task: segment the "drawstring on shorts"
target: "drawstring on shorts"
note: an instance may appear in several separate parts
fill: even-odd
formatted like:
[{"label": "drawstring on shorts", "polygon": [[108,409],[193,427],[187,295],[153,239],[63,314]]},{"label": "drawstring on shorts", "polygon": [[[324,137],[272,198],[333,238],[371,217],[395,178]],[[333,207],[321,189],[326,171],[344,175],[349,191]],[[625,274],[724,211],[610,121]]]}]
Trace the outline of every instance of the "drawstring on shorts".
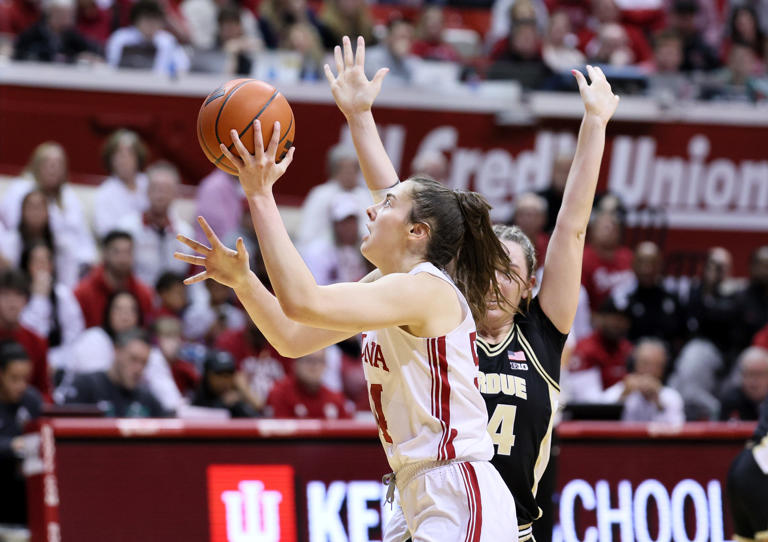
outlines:
[{"label": "drawstring on shorts", "polygon": [[390,509],[393,509],[393,505],[395,497],[395,490],[396,486],[395,481],[396,476],[394,472],[386,474],[382,477],[382,483],[387,487],[387,491],[385,499],[385,503],[390,503]]}]

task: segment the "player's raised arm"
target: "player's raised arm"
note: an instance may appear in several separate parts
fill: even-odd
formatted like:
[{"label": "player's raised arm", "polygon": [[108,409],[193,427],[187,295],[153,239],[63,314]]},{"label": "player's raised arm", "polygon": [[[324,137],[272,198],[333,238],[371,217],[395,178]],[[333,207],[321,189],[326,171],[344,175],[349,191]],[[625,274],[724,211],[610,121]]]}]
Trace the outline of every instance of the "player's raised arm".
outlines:
[{"label": "player's raised arm", "polygon": [[[447,283],[427,276],[393,273],[369,283],[345,283],[328,286],[319,286],[291,241],[280,216],[272,191],[273,185],[292,162],[295,146],[279,164],[274,162],[280,133],[279,122],[275,123],[273,135],[266,152],[263,145],[259,120],[253,122],[255,154],[251,155],[233,129],[232,135],[239,157],[234,156],[222,143],[221,150],[238,169],[240,181],[249,203],[252,220],[267,271],[281,309],[290,319],[314,327],[345,332],[349,335],[365,330],[396,326],[426,326],[435,315],[450,314],[455,302],[454,296],[446,294]],[[375,216],[377,209],[390,209],[396,197],[392,193],[384,201],[368,211]],[[425,223],[412,227],[411,235],[429,237],[429,228]],[[392,190],[401,194],[404,206],[407,198],[402,184]],[[201,260],[185,261],[202,264]]]},{"label": "player's raised arm", "polygon": [[180,241],[200,255],[190,255],[177,252],[173,255],[181,261],[205,267],[205,271],[185,280],[186,285],[207,279],[211,279],[232,288],[253,321],[269,342],[282,356],[296,358],[344,340],[353,334],[317,328],[301,324],[288,318],[284,313],[277,300],[264,286],[249,267],[249,257],[242,239],[238,239],[236,250],[230,249],[222,244],[218,237],[202,216],[197,218],[208,240],[210,247],[181,235],[177,236]]},{"label": "player's raised arm", "polygon": [[563,200],[547,252],[539,299],[542,309],[560,331],[565,333],[569,331],[576,313],[586,232],[595,194],[605,141],[606,126],[616,109],[619,98],[613,94],[604,74],[599,67],[586,66],[591,83],[587,82],[581,71],[573,70],[585,108],[584,114],[578,136],[576,151],[568,176]]},{"label": "player's raised arm", "polygon": [[382,82],[389,69],[381,68],[369,82],[364,70],[365,56],[365,43],[363,37],[358,37],[356,52],[353,54],[350,37],[344,36],[342,47],[335,46],[334,53],[337,75],[333,75],[331,68],[326,64],[324,69],[337,105],[347,120],[362,172],[370,191],[375,193],[390,187],[398,182],[398,176],[387,154],[376,127],[371,109],[374,101],[381,89]]}]

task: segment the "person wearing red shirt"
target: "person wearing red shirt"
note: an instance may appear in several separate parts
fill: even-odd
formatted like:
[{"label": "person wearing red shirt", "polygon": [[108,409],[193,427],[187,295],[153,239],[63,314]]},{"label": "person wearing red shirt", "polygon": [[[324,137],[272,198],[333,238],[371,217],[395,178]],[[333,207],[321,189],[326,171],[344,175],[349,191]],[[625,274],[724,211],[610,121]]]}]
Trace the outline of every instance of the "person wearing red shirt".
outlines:
[{"label": "person wearing red shirt", "polygon": [[589,243],[585,246],[582,273],[582,283],[587,291],[591,307],[600,307],[614,288],[631,284],[635,277],[632,270],[633,252],[628,248],[620,245],[621,233],[621,225],[616,212],[609,210],[597,211],[589,230]]},{"label": "person wearing red shirt", "polygon": [[343,419],[351,417],[344,398],[340,393],[333,392],[323,385],[323,376],[326,367],[325,360],[325,350],[321,350],[294,360],[294,374],[275,384],[270,393],[267,402],[268,409],[273,417],[280,418]]},{"label": "person wearing red shirt", "polygon": [[768,322],[763,328],[754,335],[752,343],[753,346],[758,346],[763,348],[768,349]]},{"label": "person wearing red shirt", "polygon": [[50,401],[50,386],[48,373],[47,354],[48,345],[46,340],[20,324],[19,317],[29,298],[29,284],[25,275],[19,271],[13,270],[8,270],[0,274],[0,342],[10,340],[15,341],[22,345],[33,365],[33,370],[30,383],[41,393],[46,401]]},{"label": "person wearing red shirt", "polygon": [[627,360],[633,348],[632,344],[626,338],[630,323],[627,314],[616,307],[612,298],[608,298],[594,314],[594,332],[578,342],[568,363],[568,378],[571,401],[599,402],[602,392],[623,379],[627,372]]},{"label": "person wearing red shirt", "polygon": [[74,293],[81,306],[87,328],[95,326],[101,326],[104,320],[107,301],[111,294],[117,291],[124,290],[128,291],[135,295],[138,300],[142,314],[142,321],[151,321],[153,313],[153,299],[154,295],[151,289],[137,278],[133,273],[133,240],[129,233],[117,231],[111,231],[105,236],[102,244],[103,248],[103,264],[95,267],[90,273],[83,278],[76,288]]},{"label": "person wearing red shirt", "polygon": [[226,330],[220,333],[214,345],[217,349],[229,352],[235,360],[237,365],[237,371],[244,377],[251,395],[251,402],[257,410],[261,410],[265,403],[274,384],[282,379],[291,372],[291,361],[279,355],[276,350],[272,347],[252,321],[248,319],[246,326],[238,330]]}]

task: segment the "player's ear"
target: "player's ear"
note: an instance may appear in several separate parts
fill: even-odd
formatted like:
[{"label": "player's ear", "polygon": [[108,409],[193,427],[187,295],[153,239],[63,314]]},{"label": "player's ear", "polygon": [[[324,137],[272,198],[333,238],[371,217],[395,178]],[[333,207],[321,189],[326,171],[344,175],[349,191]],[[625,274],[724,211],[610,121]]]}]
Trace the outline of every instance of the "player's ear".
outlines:
[{"label": "player's ear", "polygon": [[421,222],[411,223],[409,231],[410,236],[414,237],[418,239],[424,239],[428,238],[429,234],[429,227],[427,223]]},{"label": "player's ear", "polygon": [[529,279],[525,285],[525,288],[522,293],[521,296],[522,299],[526,299],[530,297],[533,290],[536,286],[537,282],[538,281],[534,273]]}]

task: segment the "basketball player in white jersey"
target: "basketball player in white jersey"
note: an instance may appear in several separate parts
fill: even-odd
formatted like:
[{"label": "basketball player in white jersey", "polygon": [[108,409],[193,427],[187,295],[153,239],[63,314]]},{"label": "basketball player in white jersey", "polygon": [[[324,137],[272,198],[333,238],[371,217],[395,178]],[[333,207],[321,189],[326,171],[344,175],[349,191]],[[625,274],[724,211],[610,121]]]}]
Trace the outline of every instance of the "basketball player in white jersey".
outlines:
[{"label": "basketball player in white jersey", "polygon": [[[393,471],[408,529],[416,541],[496,541],[517,530],[514,501],[498,472],[488,463],[494,452],[486,428],[485,406],[476,384],[477,366],[474,318],[484,313],[489,283],[499,304],[503,302],[496,275],[509,276],[509,257],[491,229],[487,202],[476,193],[451,191],[436,181],[414,178],[400,184],[390,162],[384,176],[373,175],[369,186],[381,199],[368,209],[370,234],[362,239],[361,252],[379,271],[366,282],[318,286],[290,240],[275,203],[271,188],[293,160],[294,148],[279,165],[274,162],[280,130],[277,122],[268,149],[264,152],[259,121],[254,122],[255,154],[251,155],[233,132],[238,158],[222,145],[222,152],[235,164],[250,207],[253,224],[275,296],[270,294],[248,268],[248,256],[241,239],[235,252],[223,246],[203,218],[198,219],[212,247],[181,236],[181,240],[202,256],[176,254],[182,261],[206,267],[204,271],[186,280],[188,284],[210,278],[233,288],[254,321],[282,355],[297,357],[364,332],[364,362],[371,404],[379,425],[380,438]],[[351,127],[355,145],[381,146],[374,124]],[[345,39],[343,56],[336,50],[337,66],[362,74],[363,54],[354,60],[349,39]],[[360,163],[367,178],[378,164]],[[377,78],[379,89],[383,72]],[[444,269],[451,266],[451,277]]]},{"label": "basketball player in white jersey", "polygon": [[[617,106],[618,101],[600,68],[586,66],[591,85],[580,72],[574,72],[585,107],[585,111],[562,205],[547,253],[541,288],[537,297],[531,298],[535,283],[536,255],[532,244],[518,228],[495,227],[508,252],[516,281],[498,276],[508,306],[492,302],[483,318],[478,320],[478,348],[481,388],[490,420],[489,429],[495,448],[493,463],[503,477],[515,499],[519,531],[516,538],[521,542],[532,540],[532,522],[542,516],[536,502],[536,489],[549,458],[553,416],[557,408],[560,358],[565,340],[574,318],[578,302],[585,235],[595,193],[605,140],[605,129]],[[357,144],[361,165],[389,161],[382,148],[360,145],[359,131],[370,120],[366,111],[356,110],[349,98],[363,94],[376,84],[376,78],[371,83],[345,65],[339,68],[340,77],[329,77],[337,103],[347,117]],[[387,526],[384,538],[386,542],[399,542],[408,538],[407,524],[398,511]],[[514,386],[492,386],[497,381],[521,383]],[[515,535],[509,532],[505,540],[512,540]],[[363,49],[358,42],[358,57]],[[385,184],[390,181],[386,178],[378,182]],[[519,394],[518,385],[526,392]]]}]

